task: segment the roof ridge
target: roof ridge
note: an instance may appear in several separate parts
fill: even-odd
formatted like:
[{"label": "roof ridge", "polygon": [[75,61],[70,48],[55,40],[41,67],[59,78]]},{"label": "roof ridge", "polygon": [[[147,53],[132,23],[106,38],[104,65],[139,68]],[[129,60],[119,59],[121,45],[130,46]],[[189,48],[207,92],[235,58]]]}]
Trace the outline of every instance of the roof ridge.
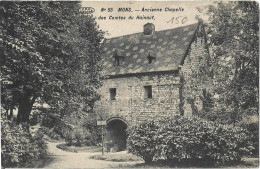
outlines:
[{"label": "roof ridge", "polygon": [[[154,32],[157,33],[165,31],[173,30],[180,29],[184,29],[182,28],[187,27],[193,25],[197,25],[200,23],[198,22],[196,23],[195,23],[187,25],[174,28],[167,29],[156,31]],[[105,38],[105,40],[110,40],[118,38],[121,38],[134,35],[141,34],[144,32],[136,32],[138,33],[134,33],[120,36],[109,38]]]}]

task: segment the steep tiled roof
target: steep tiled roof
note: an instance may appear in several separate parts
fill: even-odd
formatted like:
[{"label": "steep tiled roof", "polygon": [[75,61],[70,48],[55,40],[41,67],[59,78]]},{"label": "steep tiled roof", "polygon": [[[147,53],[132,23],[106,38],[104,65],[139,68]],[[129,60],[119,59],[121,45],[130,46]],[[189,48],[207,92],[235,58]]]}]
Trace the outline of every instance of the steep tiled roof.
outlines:
[{"label": "steep tiled roof", "polygon": [[[104,40],[104,50],[102,62],[104,74],[107,75],[119,75],[137,73],[153,72],[164,71],[177,70],[183,59],[191,41],[195,33],[198,26],[198,23],[190,25],[173,29],[166,30],[160,31],[156,31],[151,35],[143,35],[143,32],[109,39]],[[120,56],[121,62],[119,66],[116,66],[115,61],[115,55]],[[156,58],[150,65],[147,56],[149,55]]]}]

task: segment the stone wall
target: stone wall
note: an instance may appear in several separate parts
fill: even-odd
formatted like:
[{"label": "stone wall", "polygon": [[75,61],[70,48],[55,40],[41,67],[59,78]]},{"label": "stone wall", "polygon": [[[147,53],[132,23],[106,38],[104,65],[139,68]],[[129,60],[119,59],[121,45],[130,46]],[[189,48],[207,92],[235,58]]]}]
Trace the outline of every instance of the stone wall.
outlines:
[{"label": "stone wall", "polygon": [[202,94],[203,84],[207,83],[208,77],[206,77],[207,75],[207,60],[209,56],[208,53],[207,49],[205,47],[205,41],[204,37],[197,37],[193,42],[191,45],[190,49],[186,58],[183,65],[181,67],[180,74],[183,76],[184,80],[183,89],[184,105],[183,107],[184,111],[184,115],[190,116],[190,115],[194,114],[194,110],[192,110],[192,107],[188,100],[192,100],[197,111],[201,111],[203,107],[202,100],[201,102],[200,97]]},{"label": "stone wall", "polygon": [[[103,80],[103,86],[100,90],[101,96],[102,94],[101,100],[96,107],[101,107],[104,114],[104,119],[111,117],[122,117],[130,123],[137,121],[141,121],[149,118],[153,118],[170,114],[175,115],[179,113],[179,77],[176,72],[164,72],[160,73],[153,73],[138,75],[131,76],[119,77],[110,78]],[[152,85],[152,98],[145,98],[145,90],[144,86],[149,86],[147,85]],[[116,88],[116,99],[111,101],[109,88]]]}]

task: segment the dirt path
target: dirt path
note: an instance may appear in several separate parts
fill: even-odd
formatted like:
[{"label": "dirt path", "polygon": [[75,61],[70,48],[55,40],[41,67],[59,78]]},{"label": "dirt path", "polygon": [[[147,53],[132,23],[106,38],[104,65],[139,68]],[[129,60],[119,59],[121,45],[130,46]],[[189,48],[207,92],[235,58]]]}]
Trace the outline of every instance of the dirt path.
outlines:
[{"label": "dirt path", "polygon": [[89,159],[89,157],[97,154],[101,154],[98,152],[91,152],[77,153],[64,151],[60,149],[59,149],[55,146],[62,143],[56,143],[48,142],[48,148],[49,156],[53,158],[53,160],[47,165],[43,168],[107,168],[126,167],[140,163],[141,162],[114,162],[101,160]]}]

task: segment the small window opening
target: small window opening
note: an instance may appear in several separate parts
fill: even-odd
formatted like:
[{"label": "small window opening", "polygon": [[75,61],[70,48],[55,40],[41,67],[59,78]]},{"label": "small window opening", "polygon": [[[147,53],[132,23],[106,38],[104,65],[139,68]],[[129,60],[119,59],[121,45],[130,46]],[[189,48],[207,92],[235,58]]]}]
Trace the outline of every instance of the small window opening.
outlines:
[{"label": "small window opening", "polygon": [[111,88],[109,89],[110,93],[110,100],[116,100],[116,88]]},{"label": "small window opening", "polygon": [[145,98],[152,98],[152,86],[144,86],[145,92]]},{"label": "small window opening", "polygon": [[149,55],[147,56],[148,60],[148,63],[151,64],[155,59],[155,57],[151,56],[149,52]]},{"label": "small window opening", "polygon": [[115,61],[116,66],[119,66],[120,64],[120,60],[118,56],[117,58],[116,56]]},{"label": "small window opening", "polygon": [[148,58],[149,65],[150,64],[151,64],[153,60],[152,58]]}]

